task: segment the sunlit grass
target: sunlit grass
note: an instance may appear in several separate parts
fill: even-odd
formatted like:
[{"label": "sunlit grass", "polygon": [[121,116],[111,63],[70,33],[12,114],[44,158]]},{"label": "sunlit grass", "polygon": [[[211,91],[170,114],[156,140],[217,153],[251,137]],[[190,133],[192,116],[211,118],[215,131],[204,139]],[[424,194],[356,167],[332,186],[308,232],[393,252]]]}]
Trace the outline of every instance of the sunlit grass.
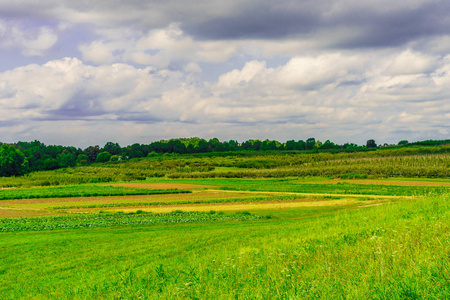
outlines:
[{"label": "sunlit grass", "polygon": [[162,225],[142,227],[52,231],[44,233],[2,233],[0,241],[1,277],[0,294],[4,298],[112,299],[117,298],[179,299],[235,299],[348,299],[447,299],[450,292],[450,224],[449,195],[437,197],[424,198],[356,209],[332,210],[328,207],[288,209],[271,217],[253,221],[239,221],[209,222],[185,225]]}]

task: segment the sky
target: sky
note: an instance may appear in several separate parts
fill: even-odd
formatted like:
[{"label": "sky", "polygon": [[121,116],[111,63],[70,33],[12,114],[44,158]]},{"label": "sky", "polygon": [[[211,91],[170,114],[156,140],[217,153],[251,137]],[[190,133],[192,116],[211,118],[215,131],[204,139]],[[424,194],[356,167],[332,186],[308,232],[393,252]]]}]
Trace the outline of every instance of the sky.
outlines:
[{"label": "sky", "polygon": [[395,144],[402,140],[450,139],[450,1],[444,0],[296,0],[197,0],[111,0],[107,1],[65,0],[0,0],[0,142],[10,142],[39,140],[48,145],[68,145],[80,147],[116,142],[124,146],[136,143],[146,144],[157,140],[184,137],[218,138],[222,141],[232,139],[241,142],[251,139],[290,140],[305,140],[311,137],[321,141],[329,140],[341,144],[348,142],[363,144],[370,138],[379,143]]}]

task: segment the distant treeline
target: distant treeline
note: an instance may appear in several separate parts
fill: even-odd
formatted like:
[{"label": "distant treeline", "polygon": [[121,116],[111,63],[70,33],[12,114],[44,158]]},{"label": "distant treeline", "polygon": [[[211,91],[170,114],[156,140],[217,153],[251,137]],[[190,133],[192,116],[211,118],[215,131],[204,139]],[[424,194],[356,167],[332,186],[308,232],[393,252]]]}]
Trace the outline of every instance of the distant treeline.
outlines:
[{"label": "distant treeline", "polygon": [[103,147],[95,146],[90,146],[84,149],[68,146],[57,146],[53,145],[47,146],[41,142],[36,140],[32,142],[19,142],[12,144],[0,144],[0,176],[15,176],[35,171],[50,170],[88,164],[96,162],[111,162],[162,155],[167,153],[180,154],[187,154],[217,152],[258,151],[279,151],[342,152],[365,151],[386,147],[437,146],[445,144],[450,144],[450,140],[430,140],[412,143],[405,140],[400,141],[397,145],[377,145],[373,139],[368,140],[365,146],[352,143],[346,143],[340,146],[328,140],[322,143],[314,138],[310,138],[305,141],[301,140],[290,140],[283,143],[273,140],[262,140],[253,139],[240,143],[234,140],[220,142],[217,138],[207,140],[199,138],[183,138],[179,139],[163,140],[147,144],[136,143],[122,148],[118,143],[108,142]]}]

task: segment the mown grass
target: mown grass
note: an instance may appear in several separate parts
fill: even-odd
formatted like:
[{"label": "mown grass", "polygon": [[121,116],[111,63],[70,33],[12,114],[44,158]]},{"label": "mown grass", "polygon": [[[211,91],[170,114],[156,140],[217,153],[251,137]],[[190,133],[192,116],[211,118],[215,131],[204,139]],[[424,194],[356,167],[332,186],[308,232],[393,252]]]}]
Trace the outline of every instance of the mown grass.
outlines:
[{"label": "mown grass", "polygon": [[[314,208],[313,212],[300,219],[304,211],[296,210],[281,214],[272,214],[272,218],[252,221],[227,221],[198,223],[186,225],[95,228],[83,230],[62,230],[39,232],[2,233],[0,241],[0,294],[2,298],[67,299],[268,299],[448,299],[450,294],[450,215],[449,194],[350,210]],[[261,212],[262,217],[271,212]]]},{"label": "mown grass", "polygon": [[213,204],[236,203],[256,202],[267,201],[286,201],[300,198],[297,196],[277,196],[265,195],[267,196],[253,197],[234,197],[230,198],[214,199],[200,199],[170,201],[157,201],[135,202],[104,203],[94,204],[84,204],[53,206],[48,207],[51,209],[67,209],[98,208],[124,207],[143,206],[153,206],[174,205],[197,204]]}]

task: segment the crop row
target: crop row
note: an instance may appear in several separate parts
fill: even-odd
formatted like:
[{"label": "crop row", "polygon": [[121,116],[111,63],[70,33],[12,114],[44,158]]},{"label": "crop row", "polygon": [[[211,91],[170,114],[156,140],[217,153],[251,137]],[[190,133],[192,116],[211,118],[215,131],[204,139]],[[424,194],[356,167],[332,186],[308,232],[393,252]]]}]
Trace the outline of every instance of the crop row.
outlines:
[{"label": "crop row", "polygon": [[23,188],[13,189],[5,189],[0,191],[0,200],[21,199],[52,198],[79,197],[115,196],[138,195],[172,194],[185,193],[190,193],[191,191],[187,190],[169,189],[165,190],[153,189],[144,189],[124,187],[87,185],[75,185],[71,186],[52,187],[40,188],[31,188],[27,189]]},{"label": "crop row", "polygon": [[236,198],[210,199],[212,200],[187,200],[172,202],[165,201],[141,202],[133,202],[111,203],[95,204],[81,205],[59,206],[54,206],[49,209],[72,209],[95,208],[103,208],[124,207],[147,206],[153,206],[170,205],[177,204],[175,205],[194,204],[206,204],[229,203],[251,202],[268,201],[282,201],[298,199],[301,197],[297,195],[290,195],[288,196],[268,196],[258,197]]},{"label": "crop row", "polygon": [[0,232],[33,231],[86,228],[95,227],[108,227],[130,225],[170,224],[201,222],[223,221],[228,220],[253,220],[261,218],[247,213],[225,214],[212,211],[210,212],[192,212],[188,213],[180,212],[160,214],[145,213],[141,212],[134,214],[125,214],[121,213],[111,214],[102,213],[98,214],[77,214],[61,216],[43,217],[15,218],[0,219]]}]

